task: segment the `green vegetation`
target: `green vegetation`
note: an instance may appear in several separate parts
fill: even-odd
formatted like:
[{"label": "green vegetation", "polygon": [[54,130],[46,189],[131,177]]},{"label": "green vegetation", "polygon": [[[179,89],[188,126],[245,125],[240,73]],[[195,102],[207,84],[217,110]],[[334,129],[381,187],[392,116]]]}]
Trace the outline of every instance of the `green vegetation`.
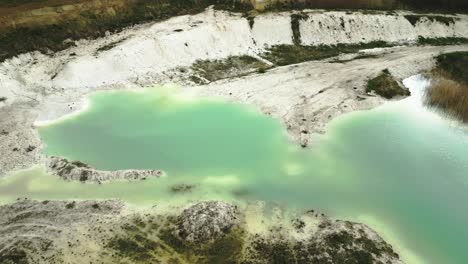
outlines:
[{"label": "green vegetation", "polygon": [[[266,260],[266,263],[297,263],[295,260],[295,253],[293,249],[293,244],[286,240],[274,241],[268,241],[265,239],[260,237],[256,237],[250,246],[252,251],[247,253],[255,259],[262,259]],[[307,263],[306,261],[302,263]]]},{"label": "green vegetation", "polygon": [[436,70],[441,74],[447,78],[450,79],[468,84],[468,52],[454,52],[440,55],[436,57],[437,65]]},{"label": "green vegetation", "polygon": [[6,97],[0,97],[0,102],[4,102],[8,99]]},{"label": "green vegetation", "polygon": [[380,75],[375,78],[368,81],[366,92],[374,92],[379,95],[385,98],[390,99],[396,96],[409,96],[410,94],[409,90],[402,87],[393,77],[387,69],[384,69]]},{"label": "green vegetation", "polygon": [[454,45],[467,44],[468,42],[468,38],[456,37],[436,38],[427,38],[420,36],[419,37],[417,43],[420,45],[430,45],[435,46]]},{"label": "green vegetation", "polygon": [[294,45],[299,45],[301,44],[300,25],[300,21],[302,20],[306,20],[308,17],[308,15],[301,13],[297,14],[292,14],[291,17],[291,27],[293,35],[293,41]]},{"label": "green vegetation", "polygon": [[356,44],[341,44],[329,46],[322,45],[320,46],[287,45],[279,45],[269,48],[266,53],[262,54],[263,57],[268,60],[279,66],[301,63],[302,62],[314,60],[319,60],[337,56],[343,53],[354,53],[360,51],[358,50],[382,47],[389,47],[393,45],[383,41],[373,41],[375,42]]},{"label": "green vegetation", "polygon": [[115,41],[103,46],[98,49],[97,50],[98,53],[101,52],[109,50],[113,48],[117,45],[123,41],[124,40],[117,40],[119,41]]},{"label": "green vegetation", "polygon": [[238,263],[242,256],[241,255],[245,239],[242,231],[238,229],[234,229],[210,245],[200,253],[206,257],[205,263]]},{"label": "green vegetation", "polygon": [[435,69],[432,71],[433,81],[427,92],[425,100],[428,105],[441,109],[450,115],[468,124],[468,52],[455,52],[453,53],[443,54],[436,57],[437,64]]},{"label": "green vegetation", "polygon": [[19,248],[14,248],[0,251],[0,259],[2,264],[30,264],[26,251],[22,248],[17,247]]},{"label": "green vegetation", "polygon": [[[145,0],[130,1],[124,10],[120,10],[116,16],[107,15],[99,10],[83,13],[79,16],[64,20],[52,25],[39,25],[27,28],[21,27],[16,28],[12,31],[0,35],[0,62],[19,54],[37,50],[46,54],[50,51],[59,51],[73,46],[74,42],[65,42],[65,40],[92,39],[104,36],[107,31],[116,32],[126,27],[139,23],[150,21],[158,21],[179,15],[194,14],[202,11],[207,7],[215,4],[217,9],[246,12],[252,8],[250,4],[231,1],[223,1],[220,3],[216,0],[163,0],[159,1]],[[13,5],[23,3],[32,3],[37,1],[25,0],[17,0],[13,2],[8,0],[0,0],[0,5],[7,3]]]},{"label": "green vegetation", "polygon": [[152,258],[152,253],[160,246],[155,242],[142,235],[138,234],[132,237],[117,237],[110,240],[108,247],[116,251],[120,256],[127,257],[136,262],[145,262]]},{"label": "green vegetation", "polygon": [[420,21],[426,19],[433,22],[437,22],[450,26],[450,24],[454,24],[455,22],[455,18],[453,17],[441,16],[437,16],[417,15],[406,15],[404,16],[414,27]]},{"label": "green vegetation", "polygon": [[182,257],[189,263],[238,263],[242,256],[242,251],[246,237],[242,228],[234,228],[228,231],[221,237],[209,243],[193,244],[186,241],[177,236],[174,227],[169,227],[161,230],[158,236],[165,244]]},{"label": "green vegetation", "polygon": [[35,3],[39,3],[46,2],[49,0],[0,0],[0,6],[3,7],[13,7],[25,4]]},{"label": "green vegetation", "polygon": [[201,79],[204,79],[210,82],[231,77],[239,76],[258,71],[265,71],[271,66],[250,56],[244,55],[242,56],[232,56],[222,60],[208,60],[198,61],[191,66],[192,71],[198,76],[191,79],[197,83],[202,83],[207,82]]},{"label": "green vegetation", "polygon": [[314,9],[354,10],[360,10],[360,9],[372,11],[381,10],[388,10],[403,9],[417,11],[426,11],[449,12],[462,12],[468,10],[468,5],[465,0],[452,0],[448,1],[440,0],[407,0],[385,1],[374,1],[370,0],[356,1],[343,0],[323,1],[314,1],[292,0],[293,1],[275,2],[266,8],[267,10],[274,11],[281,11],[295,9],[293,10]]},{"label": "green vegetation", "polygon": [[380,57],[378,55],[370,54],[361,54],[351,59],[343,60],[339,60],[337,59],[330,62],[333,63],[346,63],[351,61],[365,59],[376,58]]}]

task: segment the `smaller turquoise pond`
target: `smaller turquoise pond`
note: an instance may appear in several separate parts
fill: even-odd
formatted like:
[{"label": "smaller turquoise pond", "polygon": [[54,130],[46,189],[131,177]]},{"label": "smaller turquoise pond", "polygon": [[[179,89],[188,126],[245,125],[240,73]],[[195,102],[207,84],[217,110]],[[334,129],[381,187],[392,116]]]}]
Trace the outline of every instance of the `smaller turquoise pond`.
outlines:
[{"label": "smaller turquoise pond", "polygon": [[[278,203],[296,209],[315,208],[337,217],[365,222],[377,230],[402,253],[407,263],[467,263],[468,227],[468,133],[466,129],[422,107],[420,96],[427,82],[418,76],[404,81],[412,90],[413,96],[402,101],[389,103],[374,110],[349,114],[334,121],[327,132],[310,150],[304,150],[289,142],[285,130],[280,123],[241,105],[205,100],[198,101],[182,99],[160,89],[150,89],[140,92],[117,91],[96,93],[90,99],[90,107],[83,112],[39,129],[46,146],[45,153],[83,161],[99,169],[109,170],[128,169],[161,169],[167,172],[167,177],[131,183],[119,182],[99,185],[66,182],[45,174],[41,168],[34,168],[0,180],[0,199],[5,202],[14,200],[17,196],[41,199],[97,199],[118,198],[137,205],[146,205],[186,201],[198,199],[221,199],[240,202],[255,200],[263,200]],[[192,192],[181,194],[171,193],[171,186],[184,183],[196,186]]]}]

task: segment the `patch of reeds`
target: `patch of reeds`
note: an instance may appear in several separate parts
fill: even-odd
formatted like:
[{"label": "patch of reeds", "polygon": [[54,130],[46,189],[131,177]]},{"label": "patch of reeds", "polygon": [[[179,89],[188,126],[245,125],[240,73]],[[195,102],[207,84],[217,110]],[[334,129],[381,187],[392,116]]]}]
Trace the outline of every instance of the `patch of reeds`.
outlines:
[{"label": "patch of reeds", "polygon": [[468,124],[468,84],[454,81],[440,77],[434,81],[428,90],[426,94],[425,100],[428,105],[440,109],[444,111],[448,114]]}]

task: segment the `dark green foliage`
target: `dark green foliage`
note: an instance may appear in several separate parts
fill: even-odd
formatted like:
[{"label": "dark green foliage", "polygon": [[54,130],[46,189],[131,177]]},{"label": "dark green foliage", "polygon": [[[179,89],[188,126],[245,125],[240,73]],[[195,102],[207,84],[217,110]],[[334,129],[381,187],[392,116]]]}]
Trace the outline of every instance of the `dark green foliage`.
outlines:
[{"label": "dark green foliage", "polygon": [[450,79],[468,84],[468,52],[458,52],[443,54],[436,57],[437,65],[437,69],[444,71],[444,75],[445,75]]},{"label": "dark green foliage", "polygon": [[306,61],[317,60],[338,56],[343,53],[354,53],[360,51],[358,50],[391,46],[391,44],[383,41],[375,41],[375,42],[356,44],[341,44],[330,46],[321,45],[319,46],[287,45],[278,45],[270,48],[261,56],[279,66],[301,63]]},{"label": "dark green foliage", "polygon": [[4,102],[8,99],[6,97],[0,97],[0,102]]},{"label": "dark green foliage", "polygon": [[294,251],[290,242],[285,240],[275,241],[268,241],[263,238],[256,236],[254,240],[250,246],[250,250],[255,253],[255,258],[266,260],[266,263],[296,263],[294,255]]},{"label": "dark green foliage", "polygon": [[0,7],[12,7],[21,5],[25,4],[36,3],[46,2],[48,0],[0,0]]},{"label": "dark green foliage", "polygon": [[368,81],[366,92],[371,92],[373,91],[379,95],[385,98],[390,99],[396,96],[409,96],[410,94],[409,90],[402,87],[400,85],[393,77],[388,70],[383,70],[381,74],[375,78]]},{"label": "dark green foliage", "polygon": [[419,45],[431,45],[435,46],[454,45],[467,44],[468,42],[468,38],[455,37],[437,38],[427,38],[420,36],[419,35],[418,41],[417,41]]},{"label": "dark green foliage", "polygon": [[339,0],[330,1],[304,0],[291,0],[293,1],[277,2],[267,7],[267,10],[281,11],[294,9],[297,10],[320,8],[327,9],[355,9],[388,10],[403,9],[417,11],[457,12],[468,12],[468,2],[465,0],[407,0],[385,1],[361,1]]},{"label": "dark green foliage", "polygon": [[432,72],[433,80],[425,98],[426,103],[431,106],[441,109],[449,115],[454,117],[468,124],[468,52],[455,52],[440,55],[436,57],[436,67]]},{"label": "dark green foliage", "polygon": [[112,42],[99,48],[98,50],[97,48],[97,52],[99,52],[106,51],[111,49],[121,42],[123,41],[121,40],[113,42]]},{"label": "dark green foliage", "polygon": [[140,235],[136,235],[133,239],[128,237],[124,238],[114,238],[109,242],[108,247],[116,251],[120,255],[131,259],[136,262],[144,262],[152,258],[151,253],[158,247],[157,243],[144,237]]},{"label": "dark green foliage", "polygon": [[[270,66],[250,56],[244,55],[242,56],[232,56],[222,60],[202,60],[198,61],[191,66],[191,69],[199,76],[205,79],[210,82],[222,79],[238,76],[257,71],[259,69],[266,69]],[[193,81],[197,83],[203,83],[205,82],[197,77],[193,77]]]},{"label": "dark green foliage", "polygon": [[241,257],[241,254],[244,243],[244,239],[241,231],[235,230],[230,232],[207,247],[207,249],[203,250],[202,254],[207,256],[205,263],[238,263],[238,261]]},{"label": "dark green foliage", "polygon": [[294,45],[300,45],[301,43],[300,26],[300,22],[301,20],[305,20],[309,17],[307,15],[302,13],[297,13],[299,14],[292,14],[291,17],[291,27],[293,35],[293,41]]},{"label": "dark green foliage", "polygon": [[351,61],[365,59],[376,58],[380,57],[378,55],[370,54],[361,54],[363,55],[359,55],[351,59],[343,60],[334,60],[330,62],[332,63],[346,63]]},{"label": "dark green foliage", "polygon": [[420,21],[424,18],[434,22],[438,22],[444,24],[448,26],[455,23],[455,18],[451,17],[443,16],[438,16],[420,15],[405,15],[404,17],[414,26]]},{"label": "dark green foliage", "polygon": [[[233,11],[246,11],[251,9],[251,5],[239,3],[237,1],[227,0],[162,0],[158,1],[146,0],[136,0],[134,4],[130,4],[126,10],[119,12],[118,16],[101,15],[98,13],[87,12],[74,19],[66,20],[59,24],[36,27],[37,28],[18,28],[6,34],[0,35],[0,62],[6,59],[19,54],[37,50],[43,53],[50,51],[59,51],[74,45],[73,42],[63,42],[68,39],[75,40],[86,38],[92,39],[104,36],[107,31],[114,32],[135,24],[150,21],[157,21],[180,15],[193,14],[203,11],[206,7],[216,4],[216,8]],[[8,0],[0,0],[0,4],[7,3],[12,2]],[[30,0],[18,0],[18,2],[35,2]],[[110,48],[113,46],[108,46],[103,49]]]},{"label": "dark green foliage", "polygon": [[17,248],[13,248],[13,249],[4,250],[0,251],[0,263],[5,264],[29,264],[28,258],[26,252],[22,249]]},{"label": "dark green foliage", "polygon": [[180,253],[184,253],[190,250],[190,246],[185,244],[186,243],[182,240],[176,235],[175,236],[174,229],[172,228],[165,228],[161,230],[159,234],[159,238],[163,241],[175,251],[175,252]]},{"label": "dark green foliage", "polygon": [[[199,13],[212,4],[217,9],[246,13],[252,9],[252,5],[247,1],[242,2],[235,0],[161,0],[157,1],[149,0],[130,1],[127,8],[119,11],[118,16],[111,16],[98,12],[94,13],[90,12],[83,13],[78,17],[62,21],[58,24],[26,28],[19,27],[0,36],[0,62],[15,55],[36,50],[44,53],[63,50],[73,45],[73,41],[65,42],[66,39],[75,40],[86,38],[92,39],[103,36],[106,31],[118,31],[125,27],[135,24],[150,21],[157,21],[180,15]],[[412,8],[452,10],[459,12],[466,10],[467,2],[463,2],[465,9],[461,8],[462,1],[438,2],[423,5],[421,0],[405,1],[389,5],[385,3],[377,4],[373,2],[363,3],[355,3],[351,1],[318,1],[291,1],[283,3],[278,3],[266,8],[270,10],[286,10],[310,8],[324,8],[377,9]],[[299,20],[305,18],[300,13],[292,16],[292,26],[295,45],[300,43]],[[0,0],[0,6],[14,6],[27,3],[45,2],[45,0]],[[454,18],[439,16],[425,16],[430,19],[447,24],[453,23]],[[417,22],[419,16],[409,16],[409,20]],[[254,20],[250,15],[247,20],[252,28]],[[101,51],[113,47],[109,45],[102,48]]]}]

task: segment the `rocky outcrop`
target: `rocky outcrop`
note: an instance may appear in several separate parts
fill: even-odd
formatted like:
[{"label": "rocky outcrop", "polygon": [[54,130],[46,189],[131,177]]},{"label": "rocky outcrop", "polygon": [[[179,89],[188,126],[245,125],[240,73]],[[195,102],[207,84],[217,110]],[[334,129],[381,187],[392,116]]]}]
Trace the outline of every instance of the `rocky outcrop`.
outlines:
[{"label": "rocky outcrop", "polygon": [[[181,210],[177,208],[162,212],[156,209],[139,209],[135,211],[125,211],[122,203],[114,201],[42,201],[20,200],[13,204],[0,206],[0,263],[65,263],[115,263],[124,260],[130,263],[301,263],[401,263],[398,254],[370,228],[362,224],[331,219],[319,213],[311,211],[288,220],[268,221],[266,214],[261,211],[252,218],[247,217],[250,213],[248,208],[239,208],[227,203],[216,201],[198,202]],[[254,230],[249,226],[258,226]]]},{"label": "rocky outcrop", "polygon": [[202,202],[194,205],[186,209],[177,217],[178,235],[181,239],[191,243],[208,243],[218,239],[227,232],[235,225],[239,223],[239,212],[236,206],[224,202],[216,201],[209,201],[207,202]]},{"label": "rocky outcrop", "polygon": [[66,180],[85,182],[101,182],[117,180],[144,180],[150,177],[160,177],[165,174],[160,170],[125,170],[109,171],[97,170],[82,162],[78,161],[70,161],[64,158],[58,157],[49,157],[47,163],[47,168],[49,172]]}]

